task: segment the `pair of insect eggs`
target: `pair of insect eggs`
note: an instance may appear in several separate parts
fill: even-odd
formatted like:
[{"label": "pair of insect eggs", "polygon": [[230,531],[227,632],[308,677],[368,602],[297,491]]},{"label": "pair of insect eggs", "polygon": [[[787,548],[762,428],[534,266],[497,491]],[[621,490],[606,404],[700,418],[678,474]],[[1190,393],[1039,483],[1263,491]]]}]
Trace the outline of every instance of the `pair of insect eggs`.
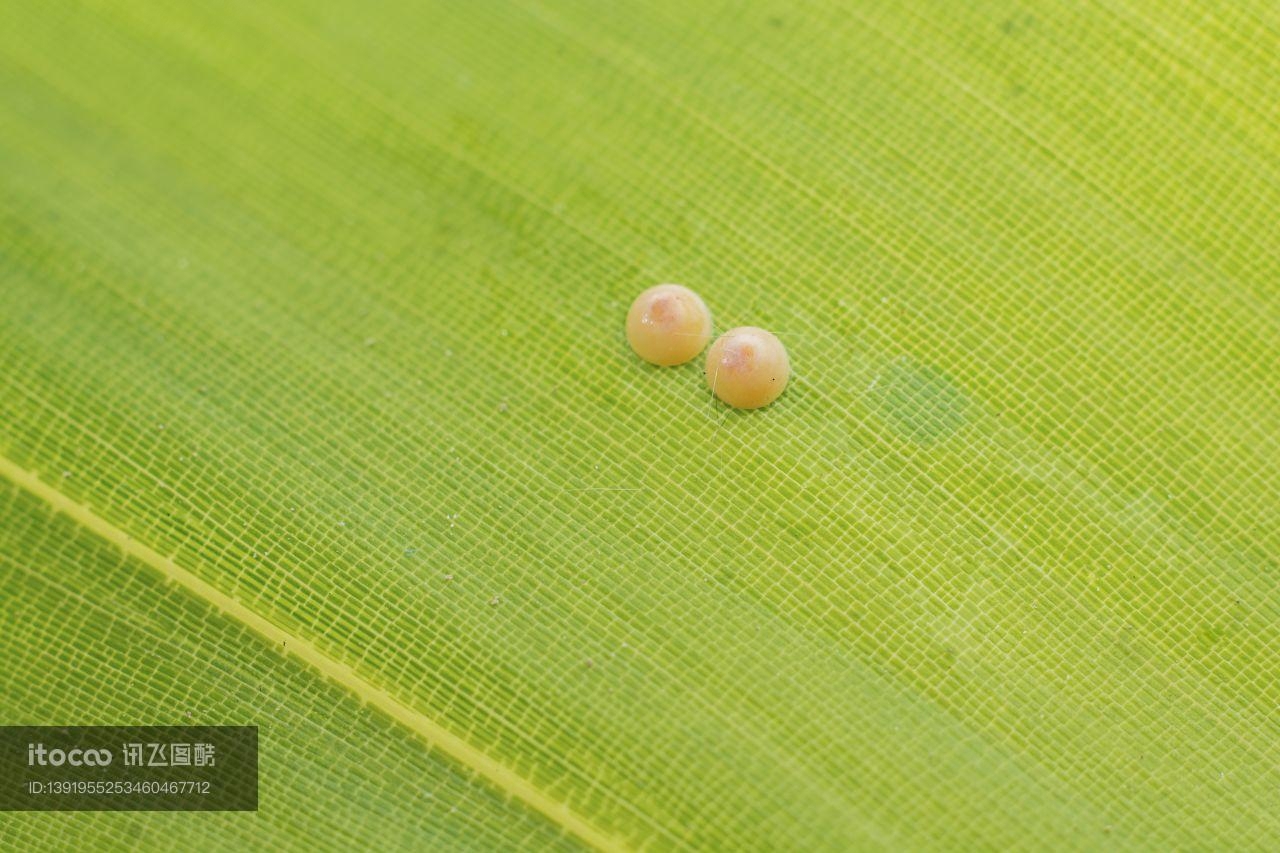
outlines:
[{"label": "pair of insect eggs", "polygon": [[[689,362],[705,349],[712,333],[711,314],[705,302],[692,290],[677,284],[660,284],[641,293],[630,307],[626,323],[627,339],[633,349],[642,359],[657,365],[672,366]],[[772,403],[786,388],[790,371],[787,352],[777,337],[764,329],[748,326],[731,329],[718,338],[707,353],[705,368],[707,383],[718,398],[735,408],[756,409]]]}]

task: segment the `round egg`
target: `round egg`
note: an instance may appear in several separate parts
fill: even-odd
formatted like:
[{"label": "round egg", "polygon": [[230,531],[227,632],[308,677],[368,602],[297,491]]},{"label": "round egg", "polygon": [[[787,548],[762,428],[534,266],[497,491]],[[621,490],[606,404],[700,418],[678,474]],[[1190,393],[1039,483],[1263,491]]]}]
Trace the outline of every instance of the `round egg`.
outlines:
[{"label": "round egg", "polygon": [[711,336],[712,320],[710,312],[704,301],[689,288],[676,284],[661,284],[643,291],[632,304],[626,319],[627,340],[635,352],[644,360],[657,365],[670,366],[686,363],[696,357],[705,347]]},{"label": "round egg", "polygon": [[715,395],[724,402],[736,408],[753,409],[765,406],[777,399],[786,387],[790,373],[789,359],[785,348],[778,338],[766,330],[755,327],[739,327],[726,332],[717,339],[708,352],[706,362],[706,380]]}]

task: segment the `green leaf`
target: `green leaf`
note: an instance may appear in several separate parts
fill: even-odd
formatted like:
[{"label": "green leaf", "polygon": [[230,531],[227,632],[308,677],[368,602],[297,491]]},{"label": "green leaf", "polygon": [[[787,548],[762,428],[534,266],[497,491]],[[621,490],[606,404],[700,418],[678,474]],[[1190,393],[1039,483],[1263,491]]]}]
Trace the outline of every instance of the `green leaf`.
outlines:
[{"label": "green leaf", "polygon": [[[630,849],[1068,848],[1267,849],[1280,845],[1280,248],[1280,16],[1269,2],[905,3],[254,2],[19,1],[0,8],[0,470],[0,722],[31,724],[258,724],[262,733],[261,809],[255,814],[5,813],[0,838],[19,847]],[[714,403],[697,364],[660,370],[632,356],[621,331],[630,299],[660,280],[687,283],[708,301],[719,329],[748,324],[773,329],[789,348],[794,380],[776,404],[747,414]]]}]

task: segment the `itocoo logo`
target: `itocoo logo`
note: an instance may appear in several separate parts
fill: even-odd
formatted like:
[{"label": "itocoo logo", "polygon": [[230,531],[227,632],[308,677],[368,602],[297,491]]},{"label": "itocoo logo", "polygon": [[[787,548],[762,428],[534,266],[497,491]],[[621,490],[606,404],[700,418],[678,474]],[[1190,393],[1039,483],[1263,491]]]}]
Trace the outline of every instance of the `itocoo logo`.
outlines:
[{"label": "itocoo logo", "polygon": [[61,766],[65,764],[72,766],[106,766],[111,764],[112,756],[110,749],[84,749],[76,748],[65,750],[57,748],[49,749],[42,743],[28,743],[28,766]]}]

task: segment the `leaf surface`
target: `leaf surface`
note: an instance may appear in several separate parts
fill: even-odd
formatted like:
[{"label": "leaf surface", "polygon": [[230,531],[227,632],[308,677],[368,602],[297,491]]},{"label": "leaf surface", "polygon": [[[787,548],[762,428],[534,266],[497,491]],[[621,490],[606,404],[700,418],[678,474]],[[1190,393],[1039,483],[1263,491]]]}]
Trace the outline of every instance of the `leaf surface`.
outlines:
[{"label": "leaf surface", "polygon": [[[0,831],[32,847],[56,847],[69,827],[108,846],[333,847],[869,848],[992,847],[1273,848],[1280,842],[1280,452],[1280,20],[1272,3],[908,3],[224,2],[213,4],[49,0],[0,9],[0,471],[13,488],[0,497],[4,723],[256,723],[263,728],[263,804],[257,816],[105,814],[5,816]],[[789,347],[794,382],[775,406],[742,414],[712,404],[697,363],[669,370],[639,364],[621,335],[629,299],[657,281],[681,281],[703,294],[722,329],[749,324],[774,329]]]}]

